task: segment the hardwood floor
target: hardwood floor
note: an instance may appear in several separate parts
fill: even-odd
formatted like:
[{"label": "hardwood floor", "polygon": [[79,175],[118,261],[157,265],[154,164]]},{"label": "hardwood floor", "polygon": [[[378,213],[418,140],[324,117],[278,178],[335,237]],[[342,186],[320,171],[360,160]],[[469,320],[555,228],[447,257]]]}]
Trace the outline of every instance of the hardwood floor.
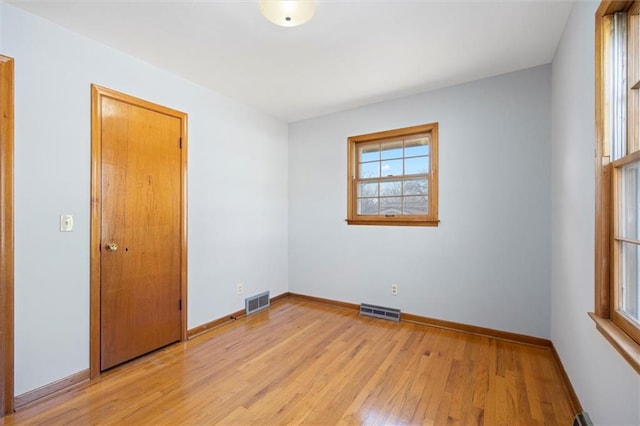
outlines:
[{"label": "hardwood floor", "polygon": [[574,415],[549,349],[514,343],[404,322],[398,323],[361,317],[351,311],[286,298],[269,309],[221,327],[184,343],[179,343],[109,371],[93,382],[27,408],[0,420],[0,424],[236,424],[351,424],[570,425]]}]

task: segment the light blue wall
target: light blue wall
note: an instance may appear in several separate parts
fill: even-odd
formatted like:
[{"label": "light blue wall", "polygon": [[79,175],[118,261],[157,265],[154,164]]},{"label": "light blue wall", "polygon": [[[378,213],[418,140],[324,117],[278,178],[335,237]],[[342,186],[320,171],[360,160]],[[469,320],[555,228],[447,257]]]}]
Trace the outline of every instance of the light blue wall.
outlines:
[{"label": "light blue wall", "polygon": [[[404,312],[548,338],[550,334],[550,65],[517,72],[291,124],[289,130],[289,289],[294,292],[355,303],[365,302],[400,308]],[[438,228],[408,227],[346,226],[346,170],[347,136],[439,121],[440,223]],[[399,295],[391,296],[391,283],[399,284]]]},{"label": "light blue wall", "polygon": [[552,281],[551,337],[582,404],[596,425],[639,425],[640,383],[639,376],[596,330],[593,322],[586,314],[594,309],[594,208],[595,204],[594,147],[595,140],[594,61],[594,18],[598,2],[576,2],[554,59],[552,67]]}]

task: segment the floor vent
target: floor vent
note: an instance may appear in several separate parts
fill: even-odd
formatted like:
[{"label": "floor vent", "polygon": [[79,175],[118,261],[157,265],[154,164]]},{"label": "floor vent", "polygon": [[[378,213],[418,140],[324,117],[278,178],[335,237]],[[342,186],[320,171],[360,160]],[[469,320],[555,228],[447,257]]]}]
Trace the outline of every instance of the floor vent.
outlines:
[{"label": "floor vent", "polygon": [[573,422],[573,426],[593,426],[593,424],[590,418],[587,413],[588,412],[583,412],[576,415]]},{"label": "floor vent", "polygon": [[270,304],[269,291],[262,293],[245,299],[245,303],[246,315],[249,315],[256,312],[268,307]]},{"label": "floor vent", "polygon": [[385,319],[395,321],[400,321],[400,315],[401,311],[398,309],[391,308],[372,305],[362,303],[360,306],[360,314],[364,316],[368,316],[372,317]]}]

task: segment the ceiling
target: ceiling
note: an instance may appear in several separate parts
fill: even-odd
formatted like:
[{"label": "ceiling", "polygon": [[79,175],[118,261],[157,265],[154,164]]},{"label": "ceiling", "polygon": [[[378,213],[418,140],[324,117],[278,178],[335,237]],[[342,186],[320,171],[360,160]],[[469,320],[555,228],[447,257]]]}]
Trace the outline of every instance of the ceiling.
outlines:
[{"label": "ceiling", "polygon": [[257,0],[211,1],[54,1],[15,0],[7,2],[102,43],[132,55],[217,92],[257,108],[273,116],[290,122],[543,64],[550,63],[567,21],[573,3],[559,0],[539,1],[516,0],[488,1],[318,0],[315,18],[303,26],[290,28],[278,27],[261,16]]}]

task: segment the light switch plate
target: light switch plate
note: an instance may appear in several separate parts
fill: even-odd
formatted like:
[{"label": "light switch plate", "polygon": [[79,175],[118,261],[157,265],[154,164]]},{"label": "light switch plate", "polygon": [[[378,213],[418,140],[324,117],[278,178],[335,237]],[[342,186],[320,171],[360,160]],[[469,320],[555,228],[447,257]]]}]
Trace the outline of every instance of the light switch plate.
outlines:
[{"label": "light switch plate", "polygon": [[71,215],[61,215],[60,218],[60,232],[69,232],[73,231],[73,216]]}]

